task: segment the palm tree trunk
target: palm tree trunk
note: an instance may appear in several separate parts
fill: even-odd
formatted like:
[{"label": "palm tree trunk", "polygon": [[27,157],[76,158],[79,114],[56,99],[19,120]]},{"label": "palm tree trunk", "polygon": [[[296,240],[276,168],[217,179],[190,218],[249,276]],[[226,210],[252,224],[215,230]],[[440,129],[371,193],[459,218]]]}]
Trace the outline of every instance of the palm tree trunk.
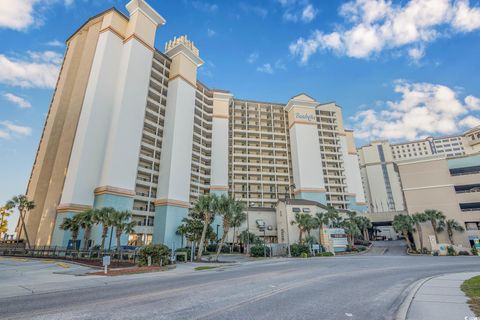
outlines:
[{"label": "palm tree trunk", "polygon": [[435,237],[437,244],[439,243],[437,231],[437,225],[436,221],[432,220],[431,222]]},{"label": "palm tree trunk", "polygon": [[29,248],[31,247],[29,239],[27,229],[26,231],[26,226],[23,213],[23,209],[19,214],[20,216],[22,227],[20,230],[21,232],[22,228],[25,234],[25,238],[28,249]]},{"label": "palm tree trunk", "polygon": [[105,243],[108,231],[108,225],[104,224],[102,228],[102,238],[101,247],[101,251],[104,251],[105,247]]},{"label": "palm tree trunk", "polygon": [[84,242],[84,250],[87,250],[88,248],[88,242],[91,236],[91,227],[87,227],[86,229],[85,227]]},{"label": "palm tree trunk", "polygon": [[77,243],[78,233],[76,232],[72,232],[72,242],[73,250],[77,250]]},{"label": "palm tree trunk", "polygon": [[201,238],[199,245],[199,249],[196,260],[199,262],[201,262],[201,258],[203,253],[204,245],[206,234],[210,219],[210,215],[209,213],[205,215],[204,225],[203,226]]},{"label": "palm tree trunk", "polygon": [[319,225],[319,244],[323,246],[322,240],[322,236],[321,238],[322,234],[323,225],[321,222]]},{"label": "palm tree trunk", "polygon": [[448,236],[451,244],[454,245],[453,238],[453,231],[451,229],[447,229]]},{"label": "palm tree trunk", "polygon": [[228,226],[224,226],[224,232],[221,239],[220,243],[217,245],[217,249],[216,256],[215,260],[218,261],[219,256],[223,247],[225,239],[226,239],[227,234],[229,230],[229,228]]},{"label": "palm tree trunk", "polygon": [[120,242],[121,238],[120,240],[122,232],[122,231],[119,227],[116,227],[116,237],[117,247],[116,249],[118,254],[120,252],[121,240]]},{"label": "palm tree trunk", "polygon": [[423,242],[423,234],[421,225],[418,223],[415,225],[417,226],[417,230],[419,238],[420,247],[420,251],[423,252],[424,245]]},{"label": "palm tree trunk", "polygon": [[303,229],[302,231],[302,229],[299,229],[299,244],[303,243],[302,242]]},{"label": "palm tree trunk", "polygon": [[407,245],[410,251],[411,249],[412,251],[412,248],[410,240],[408,236],[408,232],[404,231],[402,231],[402,232],[407,243]]}]

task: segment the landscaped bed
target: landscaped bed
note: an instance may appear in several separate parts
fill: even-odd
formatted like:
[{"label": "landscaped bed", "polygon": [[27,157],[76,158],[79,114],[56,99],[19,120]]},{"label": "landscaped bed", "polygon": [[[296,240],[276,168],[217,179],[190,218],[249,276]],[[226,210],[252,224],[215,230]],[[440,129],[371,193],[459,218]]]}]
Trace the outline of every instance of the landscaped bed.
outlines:
[{"label": "landscaped bed", "polygon": [[88,275],[96,275],[115,276],[132,274],[145,273],[164,271],[175,268],[174,264],[168,266],[151,266],[133,267],[129,268],[119,269],[108,270],[108,274],[104,274],[104,271],[100,271],[96,272],[88,273]]},{"label": "landscaped bed", "polygon": [[469,303],[470,307],[475,314],[476,316],[480,316],[480,276],[477,276],[467,280],[463,283],[461,287],[462,291],[466,294],[469,299],[468,303]]}]

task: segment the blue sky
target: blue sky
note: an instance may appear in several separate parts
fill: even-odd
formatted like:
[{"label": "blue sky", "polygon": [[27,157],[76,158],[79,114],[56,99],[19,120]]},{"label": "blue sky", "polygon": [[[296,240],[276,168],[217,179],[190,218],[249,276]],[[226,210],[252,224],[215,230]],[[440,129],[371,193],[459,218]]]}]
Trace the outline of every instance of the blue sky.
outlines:
[{"label": "blue sky", "polygon": [[[178,35],[187,34],[196,44],[205,63],[199,73],[199,79],[211,87],[229,89],[236,97],[284,103],[298,92],[305,92],[322,102],[335,101],[342,106],[346,126],[356,130],[357,144],[361,145],[371,139],[384,138],[399,141],[431,135],[445,135],[460,132],[480,123],[480,2],[476,0],[425,0],[409,1],[359,0],[343,1],[283,0],[241,1],[149,0],[150,5],[163,15],[168,23],[157,31],[156,47],[162,50],[165,42]],[[61,0],[16,0],[0,8],[0,140],[0,204],[19,192],[24,194],[65,47],[63,42],[88,18],[114,5],[124,12],[125,1]]]}]

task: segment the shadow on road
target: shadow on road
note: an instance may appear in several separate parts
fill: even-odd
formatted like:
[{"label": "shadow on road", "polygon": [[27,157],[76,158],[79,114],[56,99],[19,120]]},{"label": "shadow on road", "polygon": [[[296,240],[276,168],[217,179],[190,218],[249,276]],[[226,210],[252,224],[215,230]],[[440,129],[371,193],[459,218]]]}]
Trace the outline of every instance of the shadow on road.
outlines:
[{"label": "shadow on road", "polygon": [[397,240],[393,241],[373,241],[372,247],[370,251],[365,255],[374,256],[384,256],[382,255],[391,256],[403,256],[407,255],[406,252],[406,243],[402,240]]}]

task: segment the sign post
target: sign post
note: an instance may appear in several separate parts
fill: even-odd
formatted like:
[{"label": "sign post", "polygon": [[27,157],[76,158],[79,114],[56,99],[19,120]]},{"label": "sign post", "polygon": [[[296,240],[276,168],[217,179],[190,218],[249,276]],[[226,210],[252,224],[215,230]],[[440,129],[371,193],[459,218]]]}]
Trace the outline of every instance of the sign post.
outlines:
[{"label": "sign post", "polygon": [[107,274],[108,268],[109,264],[110,266],[111,261],[111,257],[109,256],[103,256],[103,261],[102,259],[104,268],[104,274]]}]

